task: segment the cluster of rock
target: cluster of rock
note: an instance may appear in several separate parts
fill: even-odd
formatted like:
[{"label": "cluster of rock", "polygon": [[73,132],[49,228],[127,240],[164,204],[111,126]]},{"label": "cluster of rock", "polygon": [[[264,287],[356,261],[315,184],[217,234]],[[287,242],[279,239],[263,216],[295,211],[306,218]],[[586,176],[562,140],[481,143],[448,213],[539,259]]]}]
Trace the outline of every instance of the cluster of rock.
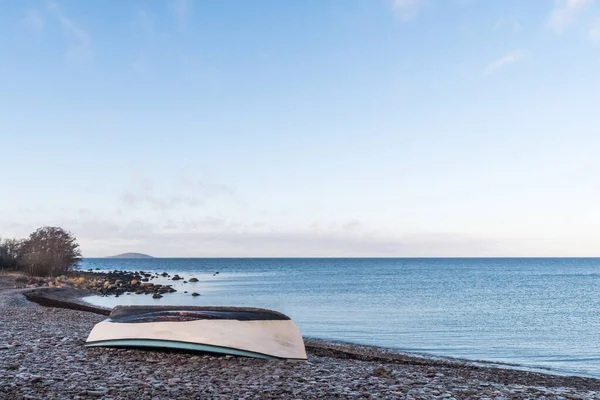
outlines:
[{"label": "cluster of rock", "polygon": [[163,294],[177,292],[171,285],[156,284],[149,281],[156,278],[160,275],[148,273],[141,271],[130,272],[120,271],[113,271],[95,279],[90,279],[85,282],[85,288],[95,291],[101,295],[114,295],[116,296],[133,293],[138,294],[151,294],[156,298],[160,298]]},{"label": "cluster of rock", "polygon": [[64,287],[72,285],[67,276],[53,277],[23,277],[17,277],[15,281],[18,287],[34,288],[43,287]]},{"label": "cluster of rock", "polygon": [[[170,276],[167,272],[159,273],[153,273],[142,271],[120,271],[116,270],[108,273],[102,272],[82,272],[80,271],[71,273],[69,276],[51,277],[18,277],[17,284],[22,287],[32,288],[47,287],[62,287],[73,286],[88,290],[99,295],[107,296],[112,295],[119,296],[125,294],[142,294],[151,295],[155,298],[160,298],[165,294],[178,291],[170,285],[154,283],[150,280],[161,278],[176,281],[183,280],[183,283],[188,283],[184,278],[178,275]],[[188,282],[198,282],[198,278],[190,278]],[[195,291],[191,296],[200,296]]]}]

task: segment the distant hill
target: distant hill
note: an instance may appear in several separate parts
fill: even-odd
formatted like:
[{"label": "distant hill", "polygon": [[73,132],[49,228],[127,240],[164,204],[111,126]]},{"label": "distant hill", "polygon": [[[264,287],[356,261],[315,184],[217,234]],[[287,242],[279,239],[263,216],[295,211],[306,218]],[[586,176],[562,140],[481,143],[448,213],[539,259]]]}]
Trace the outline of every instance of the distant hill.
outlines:
[{"label": "distant hill", "polygon": [[128,259],[134,258],[138,259],[139,258],[155,258],[151,256],[146,254],[138,253],[124,253],[118,255],[106,257],[107,258],[130,258]]}]

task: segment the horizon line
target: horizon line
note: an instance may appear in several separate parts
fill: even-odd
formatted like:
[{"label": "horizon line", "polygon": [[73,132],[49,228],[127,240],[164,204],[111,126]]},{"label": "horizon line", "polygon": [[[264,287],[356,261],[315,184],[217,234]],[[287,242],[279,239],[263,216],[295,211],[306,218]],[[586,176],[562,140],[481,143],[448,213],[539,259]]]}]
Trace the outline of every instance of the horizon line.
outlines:
[{"label": "horizon line", "polygon": [[129,257],[98,256],[94,257],[82,257],[82,259],[111,259],[122,260],[126,259],[130,260],[135,259],[141,260],[156,259],[545,259],[578,258],[582,259],[589,258],[600,258],[600,256],[307,256],[303,257],[299,256],[187,256],[183,257],[177,256],[157,257],[153,256],[145,257]]}]

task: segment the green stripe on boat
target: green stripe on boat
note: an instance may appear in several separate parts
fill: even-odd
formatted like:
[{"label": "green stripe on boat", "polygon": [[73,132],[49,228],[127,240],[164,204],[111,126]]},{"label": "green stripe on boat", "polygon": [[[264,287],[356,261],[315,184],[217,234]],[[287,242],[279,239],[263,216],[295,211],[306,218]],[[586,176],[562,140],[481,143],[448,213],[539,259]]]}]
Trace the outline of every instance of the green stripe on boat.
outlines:
[{"label": "green stripe on boat", "polygon": [[198,351],[205,352],[223,354],[264,359],[272,360],[278,358],[263,354],[236,349],[209,345],[167,340],[137,339],[119,339],[117,340],[110,340],[86,343],[85,347],[149,347]]}]

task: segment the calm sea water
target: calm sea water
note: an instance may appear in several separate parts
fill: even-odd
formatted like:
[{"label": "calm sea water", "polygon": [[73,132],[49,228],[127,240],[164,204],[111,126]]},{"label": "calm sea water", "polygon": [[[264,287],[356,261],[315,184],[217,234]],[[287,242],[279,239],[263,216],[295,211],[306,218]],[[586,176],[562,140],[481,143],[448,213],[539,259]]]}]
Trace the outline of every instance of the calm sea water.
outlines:
[{"label": "calm sea water", "polygon": [[[180,291],[156,300],[144,295],[128,295],[117,298],[93,296],[87,300],[99,305],[142,304],[229,305],[263,307],[278,310],[292,317],[305,336],[390,347],[405,351],[521,365],[528,367],[548,368],[555,372],[600,377],[600,259],[527,259],[127,259],[85,259],[81,268],[158,271],[179,274],[186,278],[197,277],[201,282],[184,284],[169,281]],[[200,297],[189,296],[194,291],[201,293]]]}]

